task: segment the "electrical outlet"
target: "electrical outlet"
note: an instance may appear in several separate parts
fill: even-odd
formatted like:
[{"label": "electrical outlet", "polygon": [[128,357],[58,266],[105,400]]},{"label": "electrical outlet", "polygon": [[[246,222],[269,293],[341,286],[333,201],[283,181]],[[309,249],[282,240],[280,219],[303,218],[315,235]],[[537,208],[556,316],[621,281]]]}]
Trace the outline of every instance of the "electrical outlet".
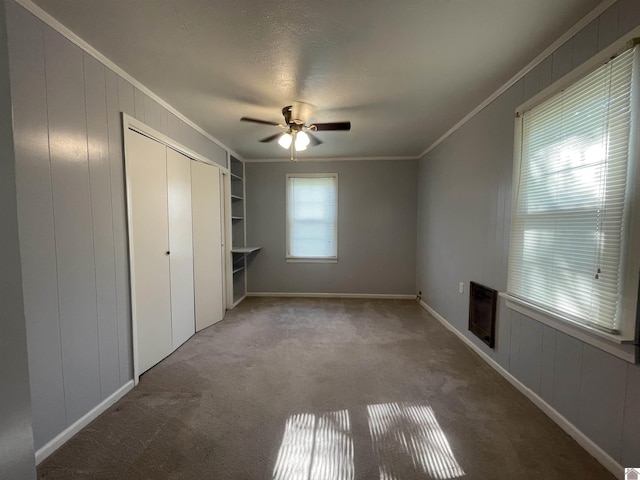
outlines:
[{"label": "electrical outlet", "polygon": [[458,290],[460,294],[463,294],[464,292],[464,282],[460,282],[459,284],[459,288]]}]

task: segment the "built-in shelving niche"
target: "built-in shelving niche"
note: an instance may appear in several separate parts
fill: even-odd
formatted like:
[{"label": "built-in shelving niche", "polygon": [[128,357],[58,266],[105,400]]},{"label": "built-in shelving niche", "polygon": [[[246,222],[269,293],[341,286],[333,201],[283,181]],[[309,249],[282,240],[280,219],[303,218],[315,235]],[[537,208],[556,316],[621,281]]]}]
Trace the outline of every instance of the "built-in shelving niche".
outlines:
[{"label": "built-in shelving niche", "polygon": [[246,297],[247,271],[249,257],[259,251],[261,247],[246,247],[246,240],[245,211],[245,174],[244,163],[231,155],[230,160],[231,192],[231,226],[232,232],[231,267],[233,280],[232,283],[233,293],[232,298],[234,307]]}]

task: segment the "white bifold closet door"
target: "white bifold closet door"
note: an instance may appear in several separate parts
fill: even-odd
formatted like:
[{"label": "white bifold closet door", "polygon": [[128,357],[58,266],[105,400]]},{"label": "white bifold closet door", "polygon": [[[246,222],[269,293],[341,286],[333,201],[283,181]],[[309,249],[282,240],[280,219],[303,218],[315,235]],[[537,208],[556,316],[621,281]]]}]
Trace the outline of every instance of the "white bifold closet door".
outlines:
[{"label": "white bifold closet door", "polygon": [[223,261],[224,257],[223,252],[224,247],[222,225],[222,201],[221,176],[218,168],[199,162],[191,162],[191,185],[193,220],[194,275],[195,281],[195,314],[196,332],[223,319],[225,310],[223,290],[224,272]]},{"label": "white bifold closet door", "polygon": [[173,351],[171,315],[171,300],[169,230],[167,207],[168,202],[166,148],[165,146],[139,134],[131,132],[128,137],[126,162],[129,217],[132,305],[132,311],[134,322],[134,340],[136,344],[136,372],[140,374],[147,370],[167,356]]},{"label": "white bifold closet door", "polygon": [[125,132],[131,282],[134,343],[134,361],[136,378],[170,354],[199,330],[221,320],[225,312],[223,289],[224,271],[221,174],[219,168],[194,160],[159,142],[127,128]]},{"label": "white bifold closet door", "polygon": [[194,288],[194,269],[192,223],[191,184],[191,159],[167,147],[168,210],[169,232],[171,295],[172,342],[174,351],[195,333]]}]

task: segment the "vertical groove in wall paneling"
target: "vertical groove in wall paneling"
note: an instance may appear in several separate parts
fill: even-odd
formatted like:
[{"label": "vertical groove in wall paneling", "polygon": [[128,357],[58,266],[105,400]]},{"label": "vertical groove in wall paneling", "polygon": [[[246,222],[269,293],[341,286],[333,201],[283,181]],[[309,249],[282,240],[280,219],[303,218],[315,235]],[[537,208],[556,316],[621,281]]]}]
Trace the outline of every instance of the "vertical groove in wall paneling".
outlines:
[{"label": "vertical groove in wall paneling", "polygon": [[65,395],[68,423],[73,423],[100,401],[96,292],[91,208],[84,95],[84,81],[82,51],[50,28],[44,27],[47,100],[56,242],[56,250]]},{"label": "vertical groove in wall paneling", "polygon": [[120,387],[120,372],[118,342],[115,255],[113,228],[111,173],[109,149],[105,67],[91,56],[84,54],[85,88],[88,148],[95,258],[96,281],[101,392],[101,399],[105,398]]},{"label": "vertical groove in wall paneling", "polygon": [[116,282],[116,301],[119,368],[119,380],[121,386],[133,377],[132,342],[130,308],[130,300],[128,256],[126,226],[126,214],[124,180],[123,147],[119,90],[119,77],[110,70],[106,69],[105,75],[108,143],[108,151],[110,166],[112,196],[111,200],[114,250],[114,270]]},{"label": "vertical groove in wall paneling", "polygon": [[34,436],[36,446],[41,445],[65,428],[66,423],[57,282],[54,224],[49,153],[45,76],[44,43],[41,23],[14,2],[6,2],[10,57],[12,91],[18,213],[23,282],[23,291],[26,319]]}]

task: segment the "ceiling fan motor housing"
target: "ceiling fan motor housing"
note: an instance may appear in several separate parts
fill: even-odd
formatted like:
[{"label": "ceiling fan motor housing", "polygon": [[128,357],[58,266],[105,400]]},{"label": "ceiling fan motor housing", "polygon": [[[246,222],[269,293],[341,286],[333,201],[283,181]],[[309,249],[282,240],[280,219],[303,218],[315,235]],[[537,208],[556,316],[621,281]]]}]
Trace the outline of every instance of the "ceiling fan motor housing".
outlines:
[{"label": "ceiling fan motor housing", "polygon": [[282,113],[285,119],[285,123],[288,125],[290,125],[291,121],[291,116],[292,106],[286,106],[282,109]]}]

